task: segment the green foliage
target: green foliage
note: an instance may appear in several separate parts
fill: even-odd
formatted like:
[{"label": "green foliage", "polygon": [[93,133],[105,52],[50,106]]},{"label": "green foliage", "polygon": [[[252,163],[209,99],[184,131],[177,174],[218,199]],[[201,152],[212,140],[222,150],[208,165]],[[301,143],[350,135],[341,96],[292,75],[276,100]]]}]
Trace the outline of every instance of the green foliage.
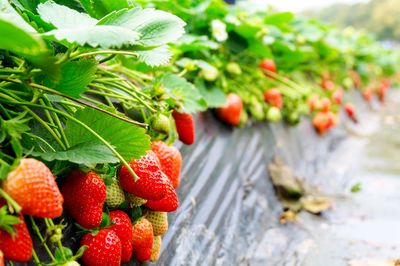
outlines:
[{"label": "green foliage", "polygon": [[[165,100],[174,106],[177,106],[182,112],[189,113],[193,113],[203,111],[207,109],[207,105],[206,102],[199,92],[194,86],[193,84],[178,76],[173,74],[168,73],[159,77],[157,84],[165,89]],[[179,106],[181,102],[183,106]]]},{"label": "green foliage", "polygon": [[[146,152],[150,147],[150,139],[148,135],[146,135],[144,129],[98,111],[89,108],[85,108],[76,112],[74,116],[75,118],[84,123],[114,147],[121,154],[124,159],[128,161],[139,158],[147,153]],[[93,141],[98,142],[98,138],[92,134],[86,129],[72,120],[67,120],[65,130],[65,134],[70,145],[72,146]]]}]

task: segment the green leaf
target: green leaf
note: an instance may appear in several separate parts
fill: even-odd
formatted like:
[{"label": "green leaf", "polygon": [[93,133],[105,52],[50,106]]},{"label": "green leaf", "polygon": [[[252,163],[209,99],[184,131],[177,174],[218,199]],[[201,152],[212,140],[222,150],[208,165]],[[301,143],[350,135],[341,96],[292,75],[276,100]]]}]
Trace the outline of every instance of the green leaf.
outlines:
[{"label": "green leaf", "polygon": [[178,40],[177,46],[182,52],[191,51],[217,50],[219,47],[221,45],[213,41],[209,40],[207,36],[198,36],[186,34],[183,37]]},{"label": "green leaf", "polygon": [[78,164],[90,165],[94,164],[107,163],[115,163],[120,162],[111,151],[102,143],[98,141],[90,141],[77,144],[69,149],[64,151],[48,152],[34,152],[30,153],[34,156],[39,157],[46,161],[52,161],[56,160],[61,161],[67,161]]},{"label": "green leaf", "polygon": [[5,206],[1,208],[0,209],[0,228],[6,232],[12,235],[16,234],[15,233],[14,225],[22,223],[21,222],[21,221],[18,217],[8,214],[7,207]]},{"label": "green leaf", "polygon": [[215,108],[223,106],[226,104],[226,96],[224,92],[219,88],[213,85],[208,87],[206,85],[203,79],[199,78],[198,77],[195,81],[195,85],[207,103],[208,108]]},{"label": "green leaf", "polygon": [[64,255],[66,259],[69,259],[73,257],[73,253],[72,250],[66,247],[62,247],[62,252],[60,248],[57,248],[55,251],[54,255],[57,261],[57,262],[61,263],[64,262]]},{"label": "green leaf", "polygon": [[85,91],[88,84],[94,79],[97,68],[97,61],[92,59],[84,59],[77,61],[70,61],[62,65],[61,70],[61,79],[58,83],[54,88],[56,90],[66,95],[74,97],[79,98],[81,93]]},{"label": "green leaf", "polygon": [[207,104],[205,100],[200,93],[193,84],[190,83],[183,78],[173,74],[167,73],[160,77],[159,80],[160,84],[165,88],[166,94],[169,98],[169,100],[178,104],[178,106],[180,102],[182,105],[182,111],[188,113],[193,113],[207,110]]},{"label": "green leaf", "polygon": [[99,22],[96,19],[92,18],[86,14],[78,12],[69,8],[50,1],[38,6],[38,12],[45,21],[54,25],[57,29],[44,33],[42,36],[47,39],[60,42],[65,45],[72,44],[77,44],[82,46],[89,45],[93,47],[112,48],[119,48],[123,46],[128,46],[136,44],[139,37],[138,33],[123,27],[108,25],[95,25]]},{"label": "green leaf", "polygon": [[54,26],[59,29],[72,29],[90,27],[96,25],[97,20],[84,13],[81,13],[62,5],[57,4],[51,1],[46,2],[46,3],[38,5],[37,11],[43,20],[50,23]]},{"label": "green leaf", "polygon": [[[31,27],[17,12],[10,4],[7,0],[0,0],[0,19],[4,20],[5,21],[12,22],[12,24],[23,30],[27,32],[37,32]],[[3,36],[8,36],[6,35],[0,35]]]},{"label": "green leaf", "polygon": [[110,14],[99,21],[98,25],[110,25],[123,27],[139,33],[141,34],[140,42],[142,45],[151,46],[160,46],[174,41],[183,35],[185,23],[178,17],[167,12],[150,8],[145,9],[137,8],[132,9],[124,9]]},{"label": "green leaf", "polygon": [[279,13],[276,13],[269,16],[265,18],[264,22],[267,24],[270,24],[278,26],[281,24],[290,23],[294,18],[295,17],[293,13],[289,12],[283,12]]},{"label": "green leaf", "polygon": [[113,11],[121,10],[121,9],[130,7],[128,0],[101,0],[101,3],[108,14],[109,13]]},{"label": "green leaf", "polygon": [[264,58],[272,58],[273,56],[270,48],[263,43],[262,41],[253,39],[253,40],[250,41],[249,44],[248,50],[252,52],[257,56]]},{"label": "green leaf", "polygon": [[168,46],[161,46],[151,50],[142,51],[138,51],[138,60],[150,66],[157,66],[164,65],[168,63],[172,56],[172,54]]},{"label": "green leaf", "polygon": [[[132,160],[133,158],[137,159],[146,154],[146,151],[150,149],[150,137],[145,134],[145,129],[139,127],[134,125],[90,108],[86,108],[80,110],[75,113],[74,117],[84,123],[112,145],[121,156],[128,161]],[[65,133],[69,142],[73,146],[85,142],[98,141],[98,139],[86,129],[72,120],[68,120],[65,129]]]},{"label": "green leaf", "polygon": [[87,45],[94,47],[100,47],[105,49],[110,48],[120,48],[123,46],[127,46],[136,44],[139,37],[137,33],[130,30],[119,27],[111,26],[95,26],[91,27],[82,28],[74,29],[65,29],[53,30],[48,32],[43,35],[46,39],[54,41],[58,41],[65,44],[64,40],[68,44],[77,44],[82,46]]},{"label": "green leaf", "polygon": [[11,52],[24,58],[40,67],[45,69],[49,68],[52,64],[52,60],[49,56],[49,52],[45,44],[42,39],[37,36],[30,33],[20,28],[8,21],[6,21],[0,18],[0,36],[7,36],[7,38],[0,38],[0,48]]}]

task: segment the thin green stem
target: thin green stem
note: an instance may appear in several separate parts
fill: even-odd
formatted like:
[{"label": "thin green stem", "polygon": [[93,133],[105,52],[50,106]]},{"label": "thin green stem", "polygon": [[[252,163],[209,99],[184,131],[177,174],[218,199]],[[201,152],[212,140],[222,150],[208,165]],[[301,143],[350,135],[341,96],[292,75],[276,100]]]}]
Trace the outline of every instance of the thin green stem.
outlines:
[{"label": "thin green stem", "polygon": [[84,57],[98,55],[105,55],[103,54],[110,55],[127,55],[137,57],[138,55],[137,53],[126,51],[105,50],[99,50],[101,51],[96,51],[84,53],[79,54],[71,56],[71,60]]},{"label": "thin green stem", "polygon": [[35,265],[39,265],[43,264],[41,263],[37,254],[34,248],[32,250],[32,254],[33,260],[35,264]]},{"label": "thin green stem", "polygon": [[8,202],[11,206],[15,212],[20,213],[22,209],[23,208],[2,189],[0,187],[0,196]]},{"label": "thin green stem", "polygon": [[48,255],[54,263],[56,260],[54,256],[45,241],[45,240],[42,235],[39,228],[34,220],[34,219],[31,215],[30,217],[29,215],[32,226],[33,231],[35,232],[42,244],[46,251]]}]

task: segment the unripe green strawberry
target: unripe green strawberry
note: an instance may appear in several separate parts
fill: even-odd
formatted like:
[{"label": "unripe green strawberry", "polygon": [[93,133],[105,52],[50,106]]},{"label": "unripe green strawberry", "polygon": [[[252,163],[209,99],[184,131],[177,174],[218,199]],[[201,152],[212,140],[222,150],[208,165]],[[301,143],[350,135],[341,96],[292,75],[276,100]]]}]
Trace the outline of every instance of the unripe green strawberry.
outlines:
[{"label": "unripe green strawberry", "polygon": [[170,122],[169,118],[163,114],[158,114],[156,115],[155,115],[151,122],[151,126],[154,131],[167,135],[169,134],[171,125]]},{"label": "unripe green strawberry", "polygon": [[124,202],[125,202],[125,196],[124,192],[117,179],[113,178],[111,182],[106,188],[106,201],[107,205],[111,208],[116,208]]},{"label": "unripe green strawberry", "polygon": [[160,253],[162,242],[161,236],[155,236],[153,242],[153,244],[151,254],[150,260],[151,262],[155,262],[158,261],[160,254]]},{"label": "unripe green strawberry", "polygon": [[218,69],[210,65],[211,66],[204,67],[200,72],[200,76],[204,78],[207,81],[211,82],[215,81],[218,77],[219,76],[219,72]]},{"label": "unripe green strawberry", "polygon": [[242,70],[239,65],[240,64],[238,64],[234,62],[231,62],[227,64],[226,67],[227,72],[229,72],[229,73],[234,75],[238,75],[242,74]]},{"label": "unripe green strawberry", "polygon": [[149,210],[145,212],[145,216],[148,221],[152,224],[153,228],[153,234],[156,236],[160,236],[164,235],[167,231],[169,226],[168,221],[168,217],[166,212],[159,212]]},{"label": "unripe green strawberry", "polygon": [[130,207],[132,208],[134,207],[138,207],[143,205],[148,202],[146,201],[148,200],[138,197],[137,197],[131,194],[127,193],[126,194],[126,198]]},{"label": "unripe green strawberry", "polygon": [[281,121],[282,117],[281,113],[279,108],[275,107],[270,107],[267,113],[267,119],[272,122],[277,122]]}]

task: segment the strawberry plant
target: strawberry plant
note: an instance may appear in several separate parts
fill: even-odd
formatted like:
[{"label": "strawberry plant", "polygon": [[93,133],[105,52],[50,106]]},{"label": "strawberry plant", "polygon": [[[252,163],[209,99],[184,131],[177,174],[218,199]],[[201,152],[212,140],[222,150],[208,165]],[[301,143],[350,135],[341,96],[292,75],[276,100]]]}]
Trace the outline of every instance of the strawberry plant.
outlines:
[{"label": "strawberry plant", "polygon": [[[352,121],[357,122],[356,107],[350,103],[347,91],[357,89],[369,103],[376,97],[383,103],[396,73],[397,53],[383,47],[366,33],[350,30],[340,31],[316,21],[297,17],[293,13],[254,10],[242,2],[228,7],[222,0],[200,1],[154,1],[100,0],[52,1],[0,0],[0,36],[0,42],[0,261],[32,262],[37,265],[75,265],[79,260],[87,265],[119,265],[134,258],[140,262],[157,260],[160,255],[162,237],[168,230],[167,212],[177,211],[179,204],[177,189],[181,181],[182,155],[172,144],[178,139],[188,146],[195,142],[195,114],[212,108],[219,119],[231,126],[246,126],[250,120],[276,122],[283,120],[293,125],[299,123],[302,116],[310,116],[318,134],[326,134],[338,121],[338,113],[342,107]],[[78,249],[69,242],[70,234],[81,241]]]}]

